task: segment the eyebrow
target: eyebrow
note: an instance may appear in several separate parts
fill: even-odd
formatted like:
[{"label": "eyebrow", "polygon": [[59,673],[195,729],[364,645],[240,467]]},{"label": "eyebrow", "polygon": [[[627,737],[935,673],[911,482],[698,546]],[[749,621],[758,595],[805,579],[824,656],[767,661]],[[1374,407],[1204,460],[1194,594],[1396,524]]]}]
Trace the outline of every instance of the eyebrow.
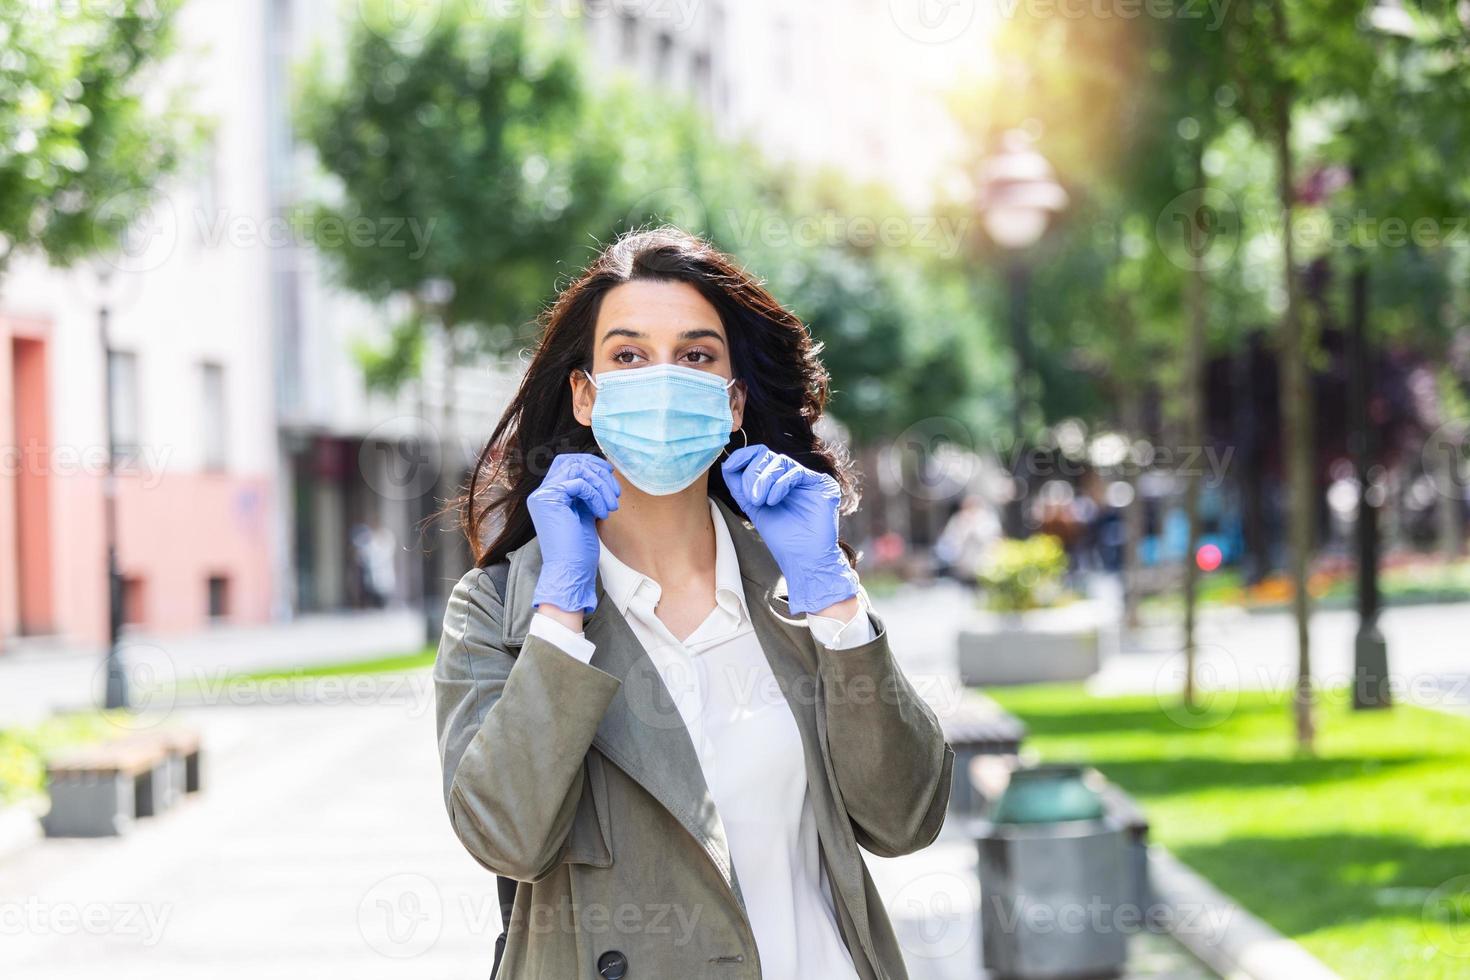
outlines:
[{"label": "eyebrow", "polygon": [[[718,331],[708,328],[696,328],[683,331],[679,334],[679,340],[691,340],[703,338],[713,338],[719,340],[723,343],[725,339]],[[649,334],[624,327],[616,327],[610,329],[604,334],[603,341],[615,336],[624,336],[636,339],[646,339]]]}]

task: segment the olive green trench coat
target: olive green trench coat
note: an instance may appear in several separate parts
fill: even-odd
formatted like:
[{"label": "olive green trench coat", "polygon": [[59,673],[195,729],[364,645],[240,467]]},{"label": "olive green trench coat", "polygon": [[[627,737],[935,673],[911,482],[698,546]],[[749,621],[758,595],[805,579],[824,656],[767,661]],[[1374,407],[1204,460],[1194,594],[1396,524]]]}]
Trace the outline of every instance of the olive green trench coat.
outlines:
[{"label": "olive green trench coat", "polygon": [[[504,980],[758,980],[763,974],[728,847],[691,740],[668,691],[631,628],[597,584],[598,605],[585,621],[585,634],[597,647],[589,665],[528,632],[541,557],[537,540],[512,552],[505,593],[499,596],[488,572],[476,568],[461,578],[450,599],[434,672],[444,796],[453,831],[480,865],[519,881],[501,975]],[[929,845],[944,821],[954,756],[933,713],[896,666],[882,620],[874,613],[875,639],[839,652],[822,647],[786,609],[778,567],[753,527],[720,502],[736,548],[754,628],[800,731],[824,870],[832,889],[841,933],[863,980],[904,980],[901,950],[858,847],[881,856],[903,855]]]}]

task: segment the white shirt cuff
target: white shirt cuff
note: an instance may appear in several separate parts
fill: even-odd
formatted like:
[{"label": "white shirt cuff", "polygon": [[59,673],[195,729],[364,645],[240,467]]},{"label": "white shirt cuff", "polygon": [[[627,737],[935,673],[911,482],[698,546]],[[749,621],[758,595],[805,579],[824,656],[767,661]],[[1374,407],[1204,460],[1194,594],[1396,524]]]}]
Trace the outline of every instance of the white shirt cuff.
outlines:
[{"label": "white shirt cuff", "polygon": [[584,633],[575,632],[563,624],[540,612],[535,612],[532,617],[527,633],[528,636],[537,636],[549,642],[576,659],[588,664],[596,648],[594,643],[586,639]]},{"label": "white shirt cuff", "polygon": [[846,622],[836,618],[808,613],[806,619],[813,636],[821,645],[834,650],[848,649],[859,646],[872,640],[876,634],[868,612],[868,603],[861,590],[858,595],[860,609]]}]

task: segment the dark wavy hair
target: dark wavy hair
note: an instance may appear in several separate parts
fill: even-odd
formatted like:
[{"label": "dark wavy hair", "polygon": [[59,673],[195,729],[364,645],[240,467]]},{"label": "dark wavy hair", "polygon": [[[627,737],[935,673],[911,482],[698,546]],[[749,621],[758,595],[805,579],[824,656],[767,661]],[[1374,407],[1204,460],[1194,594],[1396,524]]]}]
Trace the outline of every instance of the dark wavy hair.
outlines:
[{"label": "dark wavy hair", "polygon": [[[820,348],[799,318],[782,306],[758,279],[708,242],[673,226],[628,232],[606,247],[537,319],[542,330],[516,394],[482,450],[457,503],[463,528],[479,568],[494,564],[535,536],[526,498],[539,486],[555,455],[571,452],[600,453],[591,431],[574,417],[569,377],[575,370],[590,369],[594,351],[594,329],[603,297],[615,286],[635,280],[686,282],[695,288],[716,308],[728,338],[734,376],[746,387],[743,429],[749,444],[762,443],[814,470],[834,476],[842,489],[842,514],[857,507],[858,493],[846,453],[820,439],[813,429],[829,398],[829,376],[819,359]],[[717,464],[709,470],[709,491],[740,514]],[[736,435],[728,448],[733,451],[746,443]]]}]

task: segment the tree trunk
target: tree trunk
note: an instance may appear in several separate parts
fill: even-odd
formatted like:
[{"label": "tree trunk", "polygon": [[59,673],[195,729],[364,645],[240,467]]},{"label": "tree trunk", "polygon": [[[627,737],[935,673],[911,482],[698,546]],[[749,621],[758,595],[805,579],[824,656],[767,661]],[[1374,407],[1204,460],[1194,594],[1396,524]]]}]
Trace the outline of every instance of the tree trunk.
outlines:
[{"label": "tree trunk", "polygon": [[[1311,597],[1308,591],[1308,572],[1315,527],[1311,419],[1311,394],[1307,344],[1301,319],[1299,287],[1293,243],[1294,166],[1291,142],[1292,120],[1292,95],[1287,80],[1278,78],[1273,95],[1273,140],[1278,172],[1278,192],[1282,211],[1281,236],[1286,307],[1281,328],[1280,359],[1280,399],[1284,426],[1287,491],[1289,565],[1297,639],[1298,669],[1292,707],[1299,750],[1314,751],[1313,699],[1310,650]],[[1281,1],[1277,0],[1272,9],[1277,51],[1288,51],[1290,43]]]},{"label": "tree trunk", "polygon": [[428,579],[424,584],[426,642],[434,644],[442,628],[442,620],[453,585],[467,569],[450,506],[458,492],[461,461],[455,431],[455,383],[457,371],[457,353],[453,326],[443,322],[439,333],[444,345],[440,428],[437,447],[439,470],[434,502],[428,523],[431,558],[424,564]]},{"label": "tree trunk", "polygon": [[[1126,382],[1121,393],[1121,412],[1123,428],[1130,445],[1128,457],[1123,464],[1125,477],[1132,491],[1131,498],[1123,512],[1124,532],[1121,567],[1123,587],[1123,613],[1125,627],[1130,630],[1137,629],[1140,624],[1139,612],[1141,584],[1139,547],[1144,531],[1144,503],[1141,497],[1141,483],[1138,470],[1131,457],[1132,445],[1143,435],[1143,389],[1136,378]],[[1127,328],[1131,338],[1131,323]]]},{"label": "tree trunk", "polygon": [[[1186,361],[1183,377],[1183,391],[1186,416],[1183,432],[1184,451],[1180,457],[1194,462],[1185,473],[1185,506],[1188,525],[1183,583],[1184,622],[1183,627],[1183,646],[1185,665],[1183,699],[1186,706],[1193,707],[1196,701],[1195,683],[1197,654],[1196,629],[1199,568],[1195,557],[1201,530],[1200,501],[1203,475],[1199,463],[1206,437],[1204,376],[1207,316],[1205,271],[1197,261],[1190,274],[1188,290],[1188,310],[1189,324],[1185,355]],[[1202,240],[1205,230],[1200,225],[1200,216],[1197,212],[1190,221],[1191,255],[1199,256],[1203,253]],[[1203,169],[1203,139],[1195,150],[1195,186],[1203,191],[1207,178]]]},{"label": "tree trunk", "polygon": [[1438,549],[1446,562],[1456,562],[1461,556],[1464,533],[1461,509],[1464,504],[1459,492],[1461,484],[1460,477],[1455,468],[1458,462],[1454,453],[1441,451],[1428,454],[1434,461],[1430,464],[1435,471],[1431,474],[1435,486],[1441,488],[1441,493],[1437,495],[1436,512],[1436,525]]}]

